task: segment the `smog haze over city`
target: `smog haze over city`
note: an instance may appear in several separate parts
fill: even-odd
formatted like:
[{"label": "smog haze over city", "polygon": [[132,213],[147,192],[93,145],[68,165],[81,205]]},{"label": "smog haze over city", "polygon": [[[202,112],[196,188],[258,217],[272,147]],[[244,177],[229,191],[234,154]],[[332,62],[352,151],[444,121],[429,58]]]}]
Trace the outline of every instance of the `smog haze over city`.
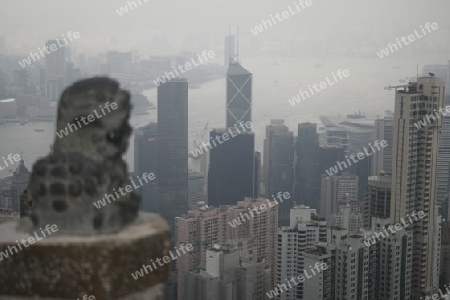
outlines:
[{"label": "smog haze over city", "polygon": [[0,7],[0,299],[74,299],[261,300],[266,299],[389,300],[450,299],[450,62],[450,4],[448,0],[343,1],[294,0],[282,1],[130,0],[62,1],[2,0]]}]

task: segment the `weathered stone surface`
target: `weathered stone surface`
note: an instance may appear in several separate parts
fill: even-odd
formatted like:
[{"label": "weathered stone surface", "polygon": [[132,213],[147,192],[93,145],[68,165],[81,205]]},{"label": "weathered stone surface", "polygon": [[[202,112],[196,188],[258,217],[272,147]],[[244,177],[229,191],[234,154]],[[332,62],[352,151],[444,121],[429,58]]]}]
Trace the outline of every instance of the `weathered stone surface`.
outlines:
[{"label": "weathered stone surface", "polygon": [[[144,213],[131,225],[113,235],[81,236],[67,236],[55,235],[49,236],[22,250],[0,261],[0,295],[0,299],[22,299],[17,297],[26,297],[24,299],[54,299],[80,299],[85,295],[92,295],[99,299],[160,299],[162,294],[161,287],[168,276],[170,264],[164,265],[136,280],[130,275],[158,258],[168,255],[170,244],[170,233],[168,225],[158,215]],[[0,252],[7,250],[7,246],[17,246],[16,240],[27,239],[31,236],[28,232],[19,231],[15,229],[16,223],[11,222],[0,225]]]},{"label": "weathered stone surface", "polygon": [[[30,232],[51,223],[59,226],[58,234],[92,235],[117,232],[137,217],[140,199],[132,190],[122,194],[129,182],[127,175],[127,167],[121,156],[126,152],[131,131],[129,120],[131,107],[129,93],[120,89],[117,82],[108,78],[94,78],[80,81],[67,88],[63,94],[58,108],[57,133],[53,147],[53,153],[39,160],[34,164],[29,189],[35,205],[30,217],[32,222],[30,227],[23,227]],[[93,204],[107,196],[111,199],[105,205],[97,209]]]},{"label": "weathered stone surface", "polygon": [[[119,300],[163,300],[163,292],[164,284],[158,284],[154,286],[141,292],[134,293],[128,296],[117,298]],[[0,296],[0,300],[64,300],[64,298],[57,298],[27,297],[5,296]],[[98,297],[94,300],[100,300]],[[83,298],[77,298],[81,300]],[[110,299],[116,299],[115,297]]]}]

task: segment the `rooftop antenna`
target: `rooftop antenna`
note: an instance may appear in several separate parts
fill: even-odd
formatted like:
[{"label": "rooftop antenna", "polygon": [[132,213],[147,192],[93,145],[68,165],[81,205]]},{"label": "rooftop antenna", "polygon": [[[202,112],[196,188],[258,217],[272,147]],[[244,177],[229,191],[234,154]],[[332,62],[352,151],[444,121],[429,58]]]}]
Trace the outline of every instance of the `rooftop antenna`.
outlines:
[{"label": "rooftop antenna", "polygon": [[418,72],[419,68],[419,64],[417,64],[417,70],[416,68],[417,72],[416,82],[418,82],[418,76],[419,78],[418,74],[419,76],[419,70]]}]

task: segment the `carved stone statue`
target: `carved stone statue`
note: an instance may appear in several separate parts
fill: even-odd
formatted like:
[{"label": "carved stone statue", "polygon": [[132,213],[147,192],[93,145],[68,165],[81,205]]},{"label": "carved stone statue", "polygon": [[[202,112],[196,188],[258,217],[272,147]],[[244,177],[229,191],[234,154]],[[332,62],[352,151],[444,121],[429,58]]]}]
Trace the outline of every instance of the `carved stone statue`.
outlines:
[{"label": "carved stone statue", "polygon": [[[117,82],[108,78],[94,78],[77,82],[65,90],[59,103],[57,125],[53,151],[50,155],[37,161],[34,165],[29,187],[35,206],[31,215],[32,231],[47,224],[58,224],[58,234],[92,235],[117,232],[125,226],[134,221],[138,213],[140,198],[133,192],[118,194],[118,190],[128,185],[127,166],[122,157],[126,150],[131,132],[129,121],[131,106],[129,93],[120,89]],[[106,205],[97,209],[93,203],[107,195],[114,195]]]}]

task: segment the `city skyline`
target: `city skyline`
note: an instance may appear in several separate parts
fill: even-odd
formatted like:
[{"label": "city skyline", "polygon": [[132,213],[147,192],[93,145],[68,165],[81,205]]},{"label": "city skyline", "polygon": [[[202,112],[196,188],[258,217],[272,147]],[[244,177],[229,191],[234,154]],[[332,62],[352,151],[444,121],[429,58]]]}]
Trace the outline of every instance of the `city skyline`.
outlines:
[{"label": "city skyline", "polygon": [[[19,3],[5,0],[9,12],[0,11],[0,98],[0,180],[0,255],[0,298],[105,299],[224,300],[417,300],[444,297],[450,285],[450,118],[450,23],[447,0],[435,0],[432,4],[414,0],[363,2],[355,0],[327,3],[310,0],[297,0],[287,3],[230,0],[211,3],[200,1],[151,3],[146,0],[100,0],[94,3],[47,0],[38,5],[28,0]],[[59,230],[36,244],[33,234],[51,220]]]}]

